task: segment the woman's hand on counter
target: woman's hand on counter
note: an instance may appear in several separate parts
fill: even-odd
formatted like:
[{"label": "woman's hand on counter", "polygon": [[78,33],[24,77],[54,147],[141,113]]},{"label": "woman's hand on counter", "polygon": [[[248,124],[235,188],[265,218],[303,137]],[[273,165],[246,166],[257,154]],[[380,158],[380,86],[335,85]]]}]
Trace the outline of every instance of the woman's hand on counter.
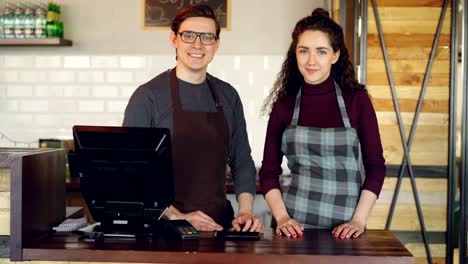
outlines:
[{"label": "woman's hand on counter", "polygon": [[275,230],[278,235],[286,235],[287,237],[291,237],[295,238],[304,236],[303,235],[303,233],[304,227],[300,224],[294,219],[288,216],[284,217],[277,220],[277,225],[276,230]]},{"label": "woman's hand on counter", "polygon": [[258,232],[263,233],[264,231],[264,226],[260,219],[250,213],[242,212],[240,212],[238,216],[232,221],[232,225],[235,231],[241,231],[246,232],[244,231]]},{"label": "woman's hand on counter", "polygon": [[358,220],[352,219],[351,221],[347,222],[336,227],[332,230],[332,233],[335,238],[346,239],[351,237],[355,238],[359,236],[364,233],[365,229],[365,222]]},{"label": "woman's hand on counter", "polygon": [[368,190],[364,189],[361,193],[358,204],[351,220],[334,228],[332,232],[334,237],[344,239],[352,237],[359,237],[363,233],[364,233],[367,221],[368,218],[377,198],[376,194]]}]

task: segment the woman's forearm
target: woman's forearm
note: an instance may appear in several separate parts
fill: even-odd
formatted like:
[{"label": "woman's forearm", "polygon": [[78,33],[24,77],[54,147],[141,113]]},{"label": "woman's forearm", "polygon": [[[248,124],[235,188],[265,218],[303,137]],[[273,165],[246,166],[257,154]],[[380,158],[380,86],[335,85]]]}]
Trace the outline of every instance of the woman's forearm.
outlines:
[{"label": "woman's forearm", "polygon": [[362,223],[367,224],[367,221],[370,214],[374,206],[377,199],[377,195],[372,192],[367,190],[363,190],[362,189],[360,198],[357,206],[353,216],[353,220],[356,220]]},{"label": "woman's forearm", "polygon": [[290,217],[287,212],[285,204],[283,200],[282,195],[279,189],[272,189],[265,195],[265,199],[270,208],[271,208],[272,214],[276,221],[285,217]]}]

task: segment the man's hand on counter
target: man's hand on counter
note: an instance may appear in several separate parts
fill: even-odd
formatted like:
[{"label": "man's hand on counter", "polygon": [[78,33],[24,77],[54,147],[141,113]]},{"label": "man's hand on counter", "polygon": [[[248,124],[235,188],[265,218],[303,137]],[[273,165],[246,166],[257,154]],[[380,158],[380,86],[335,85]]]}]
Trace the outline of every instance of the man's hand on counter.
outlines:
[{"label": "man's hand on counter", "polygon": [[198,211],[187,213],[181,213],[178,209],[171,205],[168,210],[165,214],[167,218],[171,220],[180,219],[184,219],[188,221],[198,231],[220,231],[224,228],[217,223],[209,216],[202,211]]},{"label": "man's hand on counter", "polygon": [[237,217],[232,221],[232,225],[235,231],[244,231],[263,232],[264,227],[262,222],[257,217],[253,215],[253,204],[254,196],[250,193],[241,193],[238,198],[239,208],[239,213]]},{"label": "man's hand on counter", "polygon": [[246,232],[244,231],[258,232],[263,233],[264,229],[263,223],[255,216],[249,213],[246,213],[240,212],[238,216],[232,221],[232,225],[235,231],[241,231]]}]

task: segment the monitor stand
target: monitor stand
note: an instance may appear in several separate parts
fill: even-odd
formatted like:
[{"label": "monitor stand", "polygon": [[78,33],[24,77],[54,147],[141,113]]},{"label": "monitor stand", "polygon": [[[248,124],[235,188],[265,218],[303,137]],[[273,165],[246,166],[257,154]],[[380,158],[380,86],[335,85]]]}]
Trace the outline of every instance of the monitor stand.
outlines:
[{"label": "monitor stand", "polygon": [[150,239],[158,234],[158,230],[159,226],[158,221],[150,221],[149,225],[145,219],[145,211],[144,204],[139,202],[121,202],[107,201],[104,207],[104,216],[100,226],[95,228],[94,232],[102,232],[105,238],[106,237],[137,238],[138,239]]}]

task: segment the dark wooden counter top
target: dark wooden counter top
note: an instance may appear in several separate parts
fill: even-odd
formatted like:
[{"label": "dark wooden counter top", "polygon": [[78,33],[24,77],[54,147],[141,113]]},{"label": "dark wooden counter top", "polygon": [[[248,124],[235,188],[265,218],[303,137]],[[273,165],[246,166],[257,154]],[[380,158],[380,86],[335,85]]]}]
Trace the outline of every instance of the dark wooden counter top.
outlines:
[{"label": "dark wooden counter top", "polygon": [[132,262],[185,263],[189,262],[208,263],[312,263],[337,263],[341,262],[350,263],[413,263],[413,257],[391,232],[380,230],[369,230],[362,236],[356,239],[344,240],[337,240],[333,238],[328,230],[306,230],[302,239],[290,239],[273,235],[271,230],[267,230],[260,241],[226,241],[214,239],[212,232],[202,232],[202,239],[185,241],[155,239],[150,241],[138,240],[107,239],[97,242],[84,242],[79,235],[71,234],[54,234],[38,240],[25,242],[23,250],[23,260],[77,261],[96,262]]}]

